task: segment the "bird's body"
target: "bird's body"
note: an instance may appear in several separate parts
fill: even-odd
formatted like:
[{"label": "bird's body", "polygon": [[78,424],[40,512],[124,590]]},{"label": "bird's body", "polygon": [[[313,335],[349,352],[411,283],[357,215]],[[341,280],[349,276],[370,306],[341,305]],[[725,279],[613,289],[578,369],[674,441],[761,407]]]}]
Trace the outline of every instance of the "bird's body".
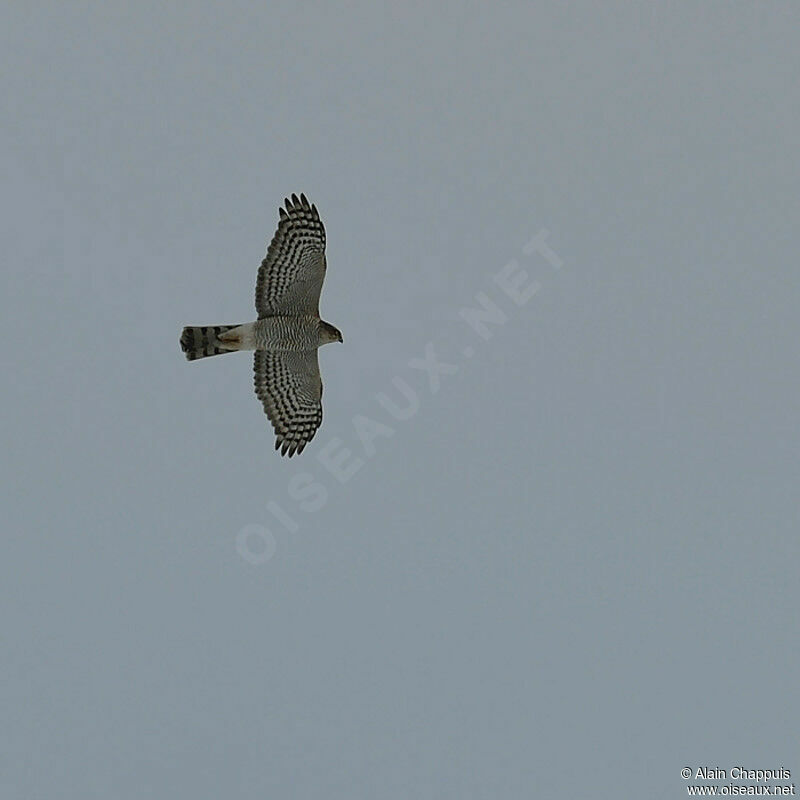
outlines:
[{"label": "bird's body", "polygon": [[276,432],[276,449],[289,456],[301,452],[314,435],[322,420],[322,384],[318,368],[317,349],[324,344],[342,340],[341,332],[319,317],[319,297],[326,269],[325,250],[325,231],[315,206],[309,204],[305,196],[292,195],[281,209],[279,225],[259,270],[256,288],[257,321],[238,325],[184,327],[180,342],[187,359],[193,360],[240,350],[254,350],[255,389]]},{"label": "bird's body", "polygon": [[300,316],[272,316],[232,328],[218,337],[223,346],[238,350],[268,350],[280,352],[293,352],[314,349],[327,342],[322,340],[320,319],[313,315],[304,315]]}]

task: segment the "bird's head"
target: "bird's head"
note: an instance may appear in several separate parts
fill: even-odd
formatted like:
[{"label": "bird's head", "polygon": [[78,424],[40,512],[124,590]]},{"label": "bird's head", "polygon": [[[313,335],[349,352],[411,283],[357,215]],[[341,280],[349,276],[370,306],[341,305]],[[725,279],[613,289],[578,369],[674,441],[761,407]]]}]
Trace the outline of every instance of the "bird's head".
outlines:
[{"label": "bird's head", "polygon": [[324,321],[320,321],[320,338],[322,344],[333,342],[343,342],[343,338],[341,332],[334,326]]}]

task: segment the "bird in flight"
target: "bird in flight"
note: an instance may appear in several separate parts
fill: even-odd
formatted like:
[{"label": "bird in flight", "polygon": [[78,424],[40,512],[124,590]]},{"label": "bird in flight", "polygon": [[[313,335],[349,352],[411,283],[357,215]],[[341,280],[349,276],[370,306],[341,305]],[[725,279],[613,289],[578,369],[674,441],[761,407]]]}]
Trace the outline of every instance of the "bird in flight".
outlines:
[{"label": "bird in flight", "polygon": [[184,327],[180,340],[182,350],[189,361],[241,350],[254,350],[254,381],[256,394],[273,426],[276,436],[275,449],[290,457],[302,452],[322,423],[322,385],[317,354],[318,347],[331,342],[343,342],[342,334],[337,328],[321,319],[319,313],[319,300],[326,269],[325,247],[326,241],[325,230],[316,208],[305,196],[293,194],[279,210],[279,224],[257,274],[255,303],[258,316],[256,321],[238,325],[196,326]]}]

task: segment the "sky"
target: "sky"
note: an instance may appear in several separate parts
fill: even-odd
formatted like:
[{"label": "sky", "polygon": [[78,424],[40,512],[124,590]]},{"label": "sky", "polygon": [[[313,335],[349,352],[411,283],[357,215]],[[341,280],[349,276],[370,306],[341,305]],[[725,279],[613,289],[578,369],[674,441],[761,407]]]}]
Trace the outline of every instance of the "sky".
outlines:
[{"label": "sky", "polygon": [[[1,796],[11,798],[380,798],[681,797],[687,792],[681,769],[786,768],[799,777],[798,714],[800,323],[799,8],[792,2],[617,3],[120,3],[8,3],[0,13],[2,240],[0,311],[6,336],[0,422]],[[177,343],[182,326],[252,321],[255,276],[286,194],[306,192],[326,224],[328,270],[320,309],[345,339],[320,351],[325,419],[301,457],[282,459],[252,386],[252,357],[241,353],[187,364]]]}]

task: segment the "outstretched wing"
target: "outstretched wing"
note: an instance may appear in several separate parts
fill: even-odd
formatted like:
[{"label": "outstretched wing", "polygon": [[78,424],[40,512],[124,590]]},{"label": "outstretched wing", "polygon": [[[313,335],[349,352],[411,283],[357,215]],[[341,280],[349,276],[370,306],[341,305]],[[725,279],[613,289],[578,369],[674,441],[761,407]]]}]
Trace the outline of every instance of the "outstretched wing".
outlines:
[{"label": "outstretched wing", "polygon": [[322,386],[316,350],[294,352],[256,351],[254,364],[255,390],[276,433],[276,449],[281,449],[281,455],[292,455],[302,452],[305,446],[314,436],[322,421]]},{"label": "outstretched wing", "polygon": [[325,250],[326,239],[324,227],[316,208],[302,193],[299,199],[294,193],[290,199],[285,199],[285,208],[279,210],[280,218],[278,226],[258,273],[256,288],[256,307],[259,318],[280,314],[285,315],[318,314],[319,299],[326,269]]}]

